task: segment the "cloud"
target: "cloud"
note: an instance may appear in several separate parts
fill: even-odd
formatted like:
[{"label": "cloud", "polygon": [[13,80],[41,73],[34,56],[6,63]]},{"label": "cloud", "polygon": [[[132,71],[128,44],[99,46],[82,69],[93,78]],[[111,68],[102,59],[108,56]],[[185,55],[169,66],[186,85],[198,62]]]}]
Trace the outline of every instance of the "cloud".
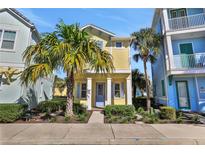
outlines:
[{"label": "cloud", "polygon": [[35,14],[34,13],[31,9],[18,9],[18,11],[19,11],[36,25],[44,27],[53,28],[53,25],[50,23],[46,21],[41,17]]}]

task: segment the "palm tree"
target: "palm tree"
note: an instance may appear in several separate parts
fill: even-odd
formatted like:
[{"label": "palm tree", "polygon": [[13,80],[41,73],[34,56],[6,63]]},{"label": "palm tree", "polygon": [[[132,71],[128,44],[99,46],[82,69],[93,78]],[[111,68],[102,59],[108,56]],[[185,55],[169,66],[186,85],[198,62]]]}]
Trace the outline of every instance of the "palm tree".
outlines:
[{"label": "palm tree", "polygon": [[160,44],[161,40],[161,36],[154,31],[153,29],[149,28],[144,28],[146,29],[142,29],[138,32],[135,32],[131,34],[133,38],[133,47],[136,52],[136,53],[133,57],[137,63],[140,58],[143,62],[145,77],[146,84],[147,102],[147,110],[149,110],[151,106],[150,97],[150,88],[148,80],[147,69],[147,62],[149,62],[154,63],[159,52]]},{"label": "palm tree", "polygon": [[35,83],[39,78],[51,75],[55,71],[61,69],[66,73],[67,98],[66,112],[66,116],[73,116],[73,101],[74,77],[74,73],[82,73],[85,66],[89,65],[91,70],[104,73],[107,72],[111,72],[114,68],[112,61],[112,56],[108,51],[102,50],[98,47],[96,41],[92,40],[89,35],[85,30],[81,30],[79,24],[75,24],[67,25],[61,20],[56,26],[56,30],[54,32],[45,34],[42,38],[40,42],[35,45],[28,47],[23,56],[23,58],[28,66],[22,73],[21,76],[22,84],[26,84],[26,85]]},{"label": "palm tree", "polygon": [[139,69],[134,69],[136,70],[132,70],[132,81],[133,93],[134,99],[136,96],[136,91],[138,87],[140,91],[142,96],[144,96],[145,86],[146,88],[146,82],[144,74],[139,71]]}]

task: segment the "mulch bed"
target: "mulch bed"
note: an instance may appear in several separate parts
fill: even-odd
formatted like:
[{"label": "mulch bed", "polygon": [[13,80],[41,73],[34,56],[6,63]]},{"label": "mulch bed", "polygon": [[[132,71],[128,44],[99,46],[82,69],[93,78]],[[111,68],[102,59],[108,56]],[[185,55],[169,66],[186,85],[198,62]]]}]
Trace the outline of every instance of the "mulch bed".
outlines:
[{"label": "mulch bed", "polygon": [[92,113],[92,111],[87,111],[87,114],[84,120],[80,121],[78,117],[76,116],[78,115],[74,115],[74,116],[70,118],[66,121],[64,116],[62,112],[57,113],[53,113],[57,115],[51,116],[49,116],[49,117],[44,114],[46,113],[36,113],[33,115],[31,116],[33,117],[28,120],[25,120],[25,118],[17,120],[15,123],[87,123]]}]

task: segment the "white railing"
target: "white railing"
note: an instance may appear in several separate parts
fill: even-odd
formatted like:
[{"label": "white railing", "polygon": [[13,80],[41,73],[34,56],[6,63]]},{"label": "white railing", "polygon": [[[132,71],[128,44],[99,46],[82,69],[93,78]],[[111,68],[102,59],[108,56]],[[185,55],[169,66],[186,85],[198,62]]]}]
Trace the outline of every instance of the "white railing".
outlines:
[{"label": "white railing", "polygon": [[181,54],[172,56],[174,57],[174,66],[176,69],[180,69],[189,68],[187,69],[194,68],[205,68],[205,53],[197,53],[193,54]]},{"label": "white railing", "polygon": [[203,13],[199,14],[193,15],[181,17],[169,19],[169,26],[170,30],[177,30],[189,28],[198,26],[205,25],[205,13]]}]

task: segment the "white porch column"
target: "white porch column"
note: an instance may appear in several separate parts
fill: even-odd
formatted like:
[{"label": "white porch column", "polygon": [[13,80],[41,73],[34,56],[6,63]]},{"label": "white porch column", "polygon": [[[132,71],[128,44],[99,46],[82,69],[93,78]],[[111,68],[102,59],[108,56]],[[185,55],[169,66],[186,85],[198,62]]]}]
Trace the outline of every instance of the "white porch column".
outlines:
[{"label": "white porch column", "polygon": [[132,105],[132,86],[131,75],[126,79],[127,91],[127,105]]},{"label": "white porch column", "polygon": [[111,81],[112,79],[111,78],[107,78],[107,101],[105,105],[111,105],[112,93],[112,85]]},{"label": "white porch column", "polygon": [[167,49],[169,60],[169,64],[171,71],[174,67],[174,63],[173,54],[172,42],[171,37],[169,34],[167,37],[166,35]]},{"label": "white porch column", "polygon": [[87,78],[87,106],[88,110],[91,110],[92,100],[92,78]]},{"label": "white porch column", "polygon": [[167,30],[168,32],[170,28],[169,27],[169,23],[168,16],[167,9],[163,9],[162,13],[163,15],[164,24],[166,32]]}]

